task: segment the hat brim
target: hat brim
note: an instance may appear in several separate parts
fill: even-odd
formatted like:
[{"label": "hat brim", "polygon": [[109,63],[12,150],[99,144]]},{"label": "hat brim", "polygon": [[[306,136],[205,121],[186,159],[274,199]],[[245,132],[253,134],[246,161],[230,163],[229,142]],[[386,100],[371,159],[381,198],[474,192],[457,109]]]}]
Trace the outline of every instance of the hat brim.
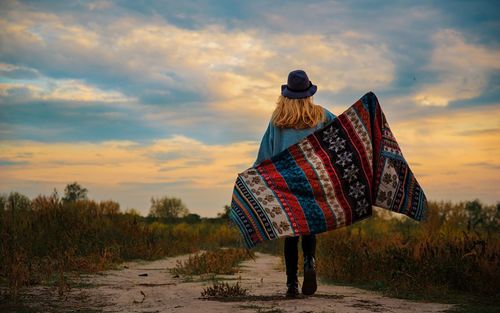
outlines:
[{"label": "hat brim", "polygon": [[301,91],[293,91],[289,89],[288,89],[287,85],[282,85],[281,88],[281,94],[286,97],[288,98],[297,99],[309,97],[315,94],[317,90],[317,86],[312,84],[311,85],[308,89]]}]

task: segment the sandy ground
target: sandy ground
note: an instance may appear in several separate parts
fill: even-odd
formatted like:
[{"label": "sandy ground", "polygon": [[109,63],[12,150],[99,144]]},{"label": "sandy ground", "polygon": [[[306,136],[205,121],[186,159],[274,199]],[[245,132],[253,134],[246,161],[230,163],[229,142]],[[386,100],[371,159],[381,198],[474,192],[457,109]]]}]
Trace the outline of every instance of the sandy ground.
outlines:
[{"label": "sandy ground", "polygon": [[168,270],[175,267],[176,261],[186,259],[187,256],[167,258],[151,262],[128,262],[121,265],[124,269],[106,271],[97,275],[82,276],[82,288],[73,288],[66,294],[64,299],[48,299],[52,308],[58,311],[94,310],[108,312],[206,312],[350,312],[442,312],[450,308],[449,304],[418,302],[384,297],[377,293],[350,287],[320,284],[315,295],[298,299],[286,299],[284,295],[285,289],[284,282],[286,277],[278,257],[256,252],[256,260],[250,260],[243,263],[238,274],[221,277],[232,284],[239,280],[241,285],[249,290],[249,295],[241,299],[229,301],[206,300],[201,298],[201,291],[213,282],[194,278],[190,281],[183,277],[176,277]]}]

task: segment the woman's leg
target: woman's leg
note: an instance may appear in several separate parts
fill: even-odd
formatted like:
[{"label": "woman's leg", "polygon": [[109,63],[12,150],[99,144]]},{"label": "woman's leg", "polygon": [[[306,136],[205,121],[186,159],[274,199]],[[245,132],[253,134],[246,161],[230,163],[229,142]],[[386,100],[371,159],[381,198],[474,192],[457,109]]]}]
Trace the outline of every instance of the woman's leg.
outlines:
[{"label": "woman's leg", "polygon": [[302,246],[304,258],[304,280],[302,286],[302,293],[306,295],[311,295],[315,293],[317,289],[316,272],[315,263],[316,241],[316,237],[313,233],[313,235],[302,236]]},{"label": "woman's leg", "polygon": [[299,236],[293,237],[285,237],[284,248],[285,263],[286,267],[287,280],[287,284],[290,283],[295,282],[297,278],[298,264],[298,244]]},{"label": "woman's leg", "polygon": [[303,255],[306,256],[310,256],[315,257],[316,247],[316,238],[315,234],[311,234],[313,235],[306,235],[302,236],[302,245]]}]

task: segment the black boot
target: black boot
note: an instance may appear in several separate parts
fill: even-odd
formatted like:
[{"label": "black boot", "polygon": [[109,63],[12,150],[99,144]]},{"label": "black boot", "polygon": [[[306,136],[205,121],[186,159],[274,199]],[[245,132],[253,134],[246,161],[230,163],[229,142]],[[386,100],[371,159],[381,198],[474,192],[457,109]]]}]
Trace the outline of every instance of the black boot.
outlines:
[{"label": "black boot", "polygon": [[287,280],[287,288],[286,297],[289,298],[294,298],[298,296],[299,294],[298,285],[298,281],[297,277],[288,277]]},{"label": "black boot", "polygon": [[317,289],[316,272],[316,268],[315,259],[313,256],[309,255],[304,255],[304,280],[302,286],[302,293],[305,295],[311,295],[315,293]]}]

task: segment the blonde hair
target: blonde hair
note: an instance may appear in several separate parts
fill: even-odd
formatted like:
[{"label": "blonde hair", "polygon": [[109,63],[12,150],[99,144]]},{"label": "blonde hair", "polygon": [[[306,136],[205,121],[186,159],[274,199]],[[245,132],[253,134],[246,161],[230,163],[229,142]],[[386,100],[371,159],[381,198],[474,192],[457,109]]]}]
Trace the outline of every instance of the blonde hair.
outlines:
[{"label": "blonde hair", "polygon": [[323,122],[326,118],[322,107],[313,103],[312,96],[305,98],[297,99],[293,99],[280,95],[277,101],[277,106],[272,115],[271,120],[275,126],[283,128],[305,129],[315,127],[318,123]]}]

